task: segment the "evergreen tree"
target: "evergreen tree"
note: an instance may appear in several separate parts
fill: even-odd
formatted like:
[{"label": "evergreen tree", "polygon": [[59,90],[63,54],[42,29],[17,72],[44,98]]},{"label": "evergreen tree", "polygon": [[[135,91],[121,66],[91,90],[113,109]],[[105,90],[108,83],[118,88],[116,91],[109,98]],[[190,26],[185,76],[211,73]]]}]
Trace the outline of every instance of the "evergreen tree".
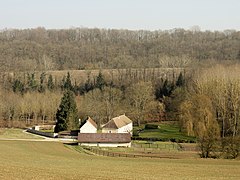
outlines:
[{"label": "evergreen tree", "polygon": [[79,124],[77,116],[77,108],[75,100],[75,97],[73,92],[69,90],[67,90],[64,94],[61,100],[61,102],[56,114],[56,118],[57,122],[55,128],[55,132],[59,132],[61,131],[75,129],[79,127]]},{"label": "evergreen tree", "polygon": [[161,90],[162,97],[163,96],[170,96],[173,90],[174,90],[174,86],[173,83],[169,83],[168,79],[167,78],[164,82],[163,86]]},{"label": "evergreen tree", "polygon": [[84,90],[86,93],[94,89],[93,83],[91,82],[90,77],[88,74],[88,79],[86,81],[84,85]]},{"label": "evergreen tree", "polygon": [[100,71],[99,73],[96,80],[96,88],[100,88],[98,89],[102,90],[106,84],[105,80],[104,79],[103,75]]},{"label": "evergreen tree", "polygon": [[28,90],[34,91],[37,90],[37,86],[38,86],[36,81],[35,78],[35,74],[34,73],[30,74],[28,72],[27,77],[28,81],[27,82],[28,86]]},{"label": "evergreen tree", "polygon": [[40,77],[40,81],[39,92],[41,92],[41,93],[45,91],[44,82],[46,74],[44,73],[45,72],[41,73]]},{"label": "evergreen tree", "polygon": [[71,81],[70,73],[68,71],[67,76],[64,82],[63,88],[66,90],[73,90],[73,87]]},{"label": "evergreen tree", "polygon": [[88,78],[85,83],[80,84],[78,87],[78,91],[80,95],[84,95],[84,94],[89,92],[90,91],[94,89],[94,86],[89,77]]},{"label": "evergreen tree", "polygon": [[51,74],[50,74],[48,78],[48,83],[47,84],[48,90],[52,91],[54,88],[53,78]]},{"label": "evergreen tree", "polygon": [[12,86],[13,92],[17,93],[18,92],[20,92],[22,95],[24,91],[24,85],[20,80],[16,79],[16,81],[15,79]]},{"label": "evergreen tree", "polygon": [[181,72],[178,77],[176,84],[176,86],[180,87],[184,85],[184,78],[182,74],[182,72]]},{"label": "evergreen tree", "polygon": [[72,88],[72,90],[76,96],[79,94],[79,90],[78,92],[79,88],[77,84],[76,79],[74,85]]},{"label": "evergreen tree", "polygon": [[66,79],[65,74],[62,79],[61,86],[61,90],[64,91],[64,87]]}]

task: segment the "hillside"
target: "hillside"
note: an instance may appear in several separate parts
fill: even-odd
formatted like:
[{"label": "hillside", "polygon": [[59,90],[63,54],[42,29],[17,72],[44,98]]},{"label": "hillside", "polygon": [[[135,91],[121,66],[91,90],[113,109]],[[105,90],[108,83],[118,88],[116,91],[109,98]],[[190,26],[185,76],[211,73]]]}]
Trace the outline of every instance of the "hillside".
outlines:
[{"label": "hillside", "polygon": [[35,29],[25,29],[21,30],[15,29],[7,29],[0,32],[0,71],[37,71],[60,70],[101,69],[110,68],[110,69],[123,68],[150,68],[173,67],[185,67],[194,62],[205,62],[205,60],[226,61],[240,61],[240,31],[228,30],[223,32],[213,31],[193,31],[181,29],[175,29],[164,31],[159,30],[155,31],[142,31],[144,30],[134,31],[126,30],[77,28],[73,29],[54,29],[50,30],[43,28],[37,28]]}]

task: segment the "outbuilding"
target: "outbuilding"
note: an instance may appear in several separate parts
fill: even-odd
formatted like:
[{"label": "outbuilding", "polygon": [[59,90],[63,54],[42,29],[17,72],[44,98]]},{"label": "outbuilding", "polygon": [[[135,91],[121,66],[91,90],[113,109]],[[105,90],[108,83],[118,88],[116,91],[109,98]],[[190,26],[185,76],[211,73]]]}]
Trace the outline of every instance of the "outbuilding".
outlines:
[{"label": "outbuilding", "polygon": [[97,124],[93,121],[95,120],[92,120],[89,116],[82,124],[80,127],[80,133],[97,133]]},{"label": "outbuilding", "polygon": [[111,120],[102,127],[102,133],[132,133],[133,128],[133,124],[131,120],[125,115],[121,115],[121,116],[116,117]]},{"label": "outbuilding", "polygon": [[79,145],[90,146],[109,147],[131,147],[131,134],[129,133],[79,133],[78,136],[78,141]]}]

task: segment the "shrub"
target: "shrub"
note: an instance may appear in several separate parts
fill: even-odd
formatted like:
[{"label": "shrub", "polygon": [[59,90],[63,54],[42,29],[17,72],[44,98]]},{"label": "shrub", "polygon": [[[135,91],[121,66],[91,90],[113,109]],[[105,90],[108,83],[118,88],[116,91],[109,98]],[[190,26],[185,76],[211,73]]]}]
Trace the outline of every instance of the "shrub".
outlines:
[{"label": "shrub", "polygon": [[185,143],[186,141],[182,139],[177,139],[176,142],[179,143]]},{"label": "shrub", "polygon": [[133,137],[138,137],[139,135],[139,130],[133,130],[133,135],[132,133]]},{"label": "shrub", "polygon": [[198,145],[200,149],[200,157],[203,158],[210,158],[214,156],[215,156],[216,152],[218,152],[218,138],[209,136],[204,136],[199,138],[198,139]]},{"label": "shrub", "polygon": [[226,137],[222,139],[222,150],[225,157],[226,158],[230,159],[234,159],[238,157],[240,153],[240,137]]},{"label": "shrub", "polygon": [[196,143],[196,141],[194,140],[189,140],[186,142],[192,143]]},{"label": "shrub", "polygon": [[158,125],[156,124],[146,124],[145,127],[145,129],[158,129]]}]

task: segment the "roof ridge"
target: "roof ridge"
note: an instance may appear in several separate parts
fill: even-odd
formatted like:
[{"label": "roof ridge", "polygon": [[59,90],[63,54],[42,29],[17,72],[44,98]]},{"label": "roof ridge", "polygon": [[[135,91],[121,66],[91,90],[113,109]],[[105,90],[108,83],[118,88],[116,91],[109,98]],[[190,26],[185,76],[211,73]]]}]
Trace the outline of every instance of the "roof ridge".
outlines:
[{"label": "roof ridge", "polygon": [[89,115],[87,121],[92,124],[96,129],[97,127],[97,125],[93,119],[92,119]]}]

